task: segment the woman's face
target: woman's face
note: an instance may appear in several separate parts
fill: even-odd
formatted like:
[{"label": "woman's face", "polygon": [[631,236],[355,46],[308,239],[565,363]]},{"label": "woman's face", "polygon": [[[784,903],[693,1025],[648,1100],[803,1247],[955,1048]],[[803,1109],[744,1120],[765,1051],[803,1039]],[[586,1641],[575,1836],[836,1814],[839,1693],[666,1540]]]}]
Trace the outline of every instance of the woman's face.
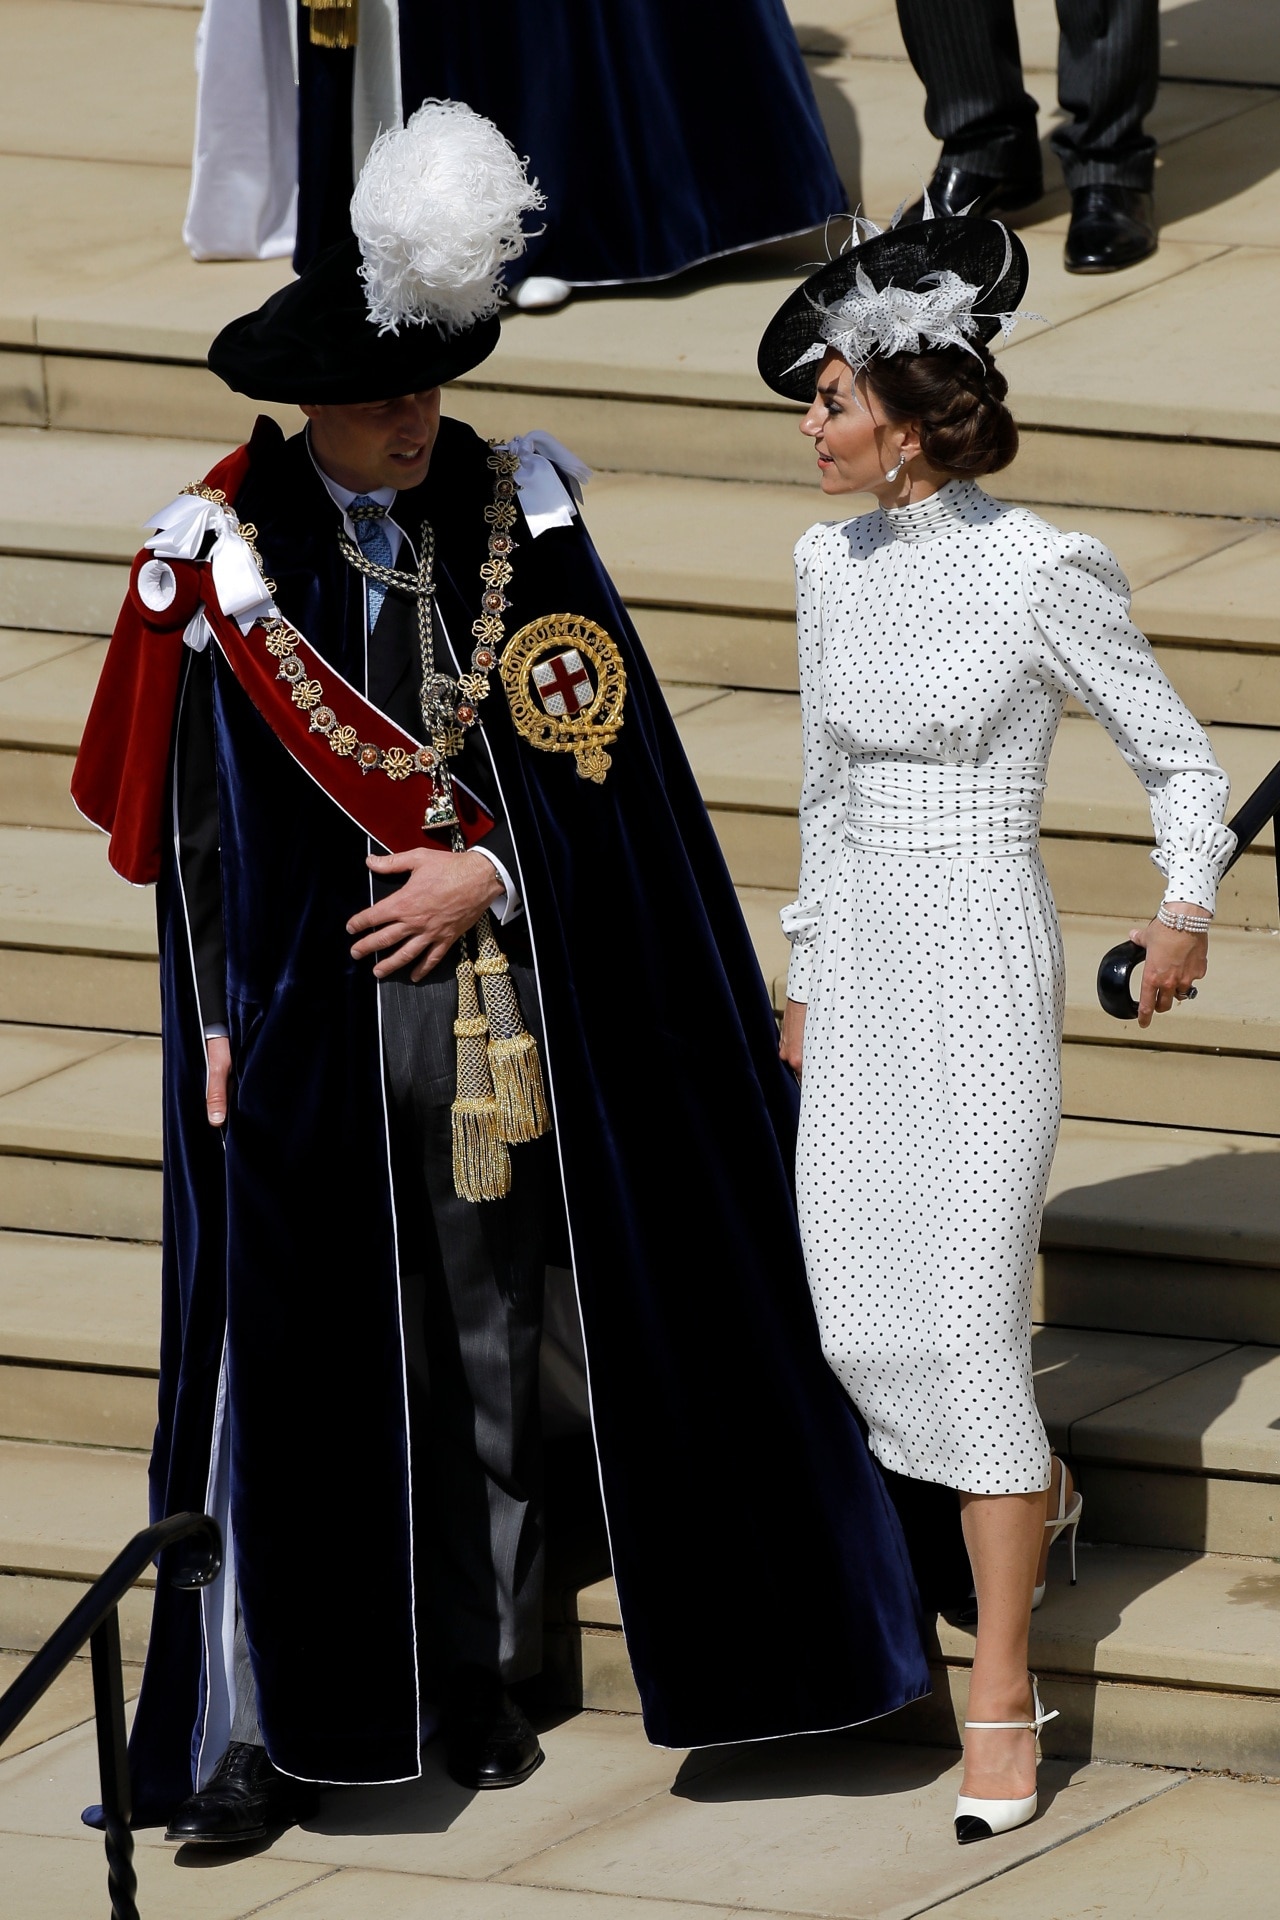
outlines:
[{"label": "woman's face", "polygon": [[822,490],[830,495],[868,491],[882,498],[882,504],[895,504],[911,495],[911,479],[905,464],[891,483],[885,477],[904,455],[907,463],[919,458],[919,433],[911,423],[891,424],[864,374],[858,377],[856,395],[853,372],[845,361],[831,350],[820,365],[815,400],[801,424],[801,431],[814,441]]}]

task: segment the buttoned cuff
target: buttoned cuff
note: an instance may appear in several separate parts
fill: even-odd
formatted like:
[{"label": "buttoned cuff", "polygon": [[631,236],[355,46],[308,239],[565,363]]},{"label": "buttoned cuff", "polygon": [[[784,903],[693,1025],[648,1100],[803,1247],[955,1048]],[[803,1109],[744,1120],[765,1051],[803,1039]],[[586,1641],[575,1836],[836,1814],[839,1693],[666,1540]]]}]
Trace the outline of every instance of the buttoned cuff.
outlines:
[{"label": "buttoned cuff", "polygon": [[786,992],[788,1000],[800,1003],[807,1003],[810,989],[810,950],[808,943],[793,942],[788,972]]}]

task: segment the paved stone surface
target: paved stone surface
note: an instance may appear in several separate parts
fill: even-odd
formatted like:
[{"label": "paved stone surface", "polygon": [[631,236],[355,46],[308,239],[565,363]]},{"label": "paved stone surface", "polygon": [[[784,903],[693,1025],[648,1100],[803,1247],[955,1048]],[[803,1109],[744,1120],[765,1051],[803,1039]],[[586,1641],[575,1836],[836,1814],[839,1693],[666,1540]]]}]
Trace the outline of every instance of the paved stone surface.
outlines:
[{"label": "paved stone surface", "polygon": [[[196,1865],[179,1877],[165,1856],[138,1850],[138,1910],[146,1917],[180,1913],[183,1920],[239,1920],[322,1876],[317,1871],[270,1858],[234,1858]],[[101,1837],[86,1830],[84,1839],[7,1835],[4,1842],[5,1899],[13,1920],[77,1920],[108,1909],[105,1857]],[[361,1909],[346,1909],[346,1920],[352,1920]]]},{"label": "paved stone surface", "polygon": [[[0,1762],[40,1745],[61,1733],[92,1720],[94,1711],[92,1677],[88,1655],[72,1661],[0,1750]],[[0,1652],[0,1695],[15,1682],[27,1664],[28,1655]],[[137,1692],[141,1676],[137,1665],[125,1665],[125,1700],[132,1700]],[[10,1870],[9,1849],[6,1841],[4,1865],[7,1878]],[[69,1587],[67,1609],[74,1603]]]},{"label": "paved stone surface", "polygon": [[897,1920],[1131,1805],[1168,1784],[1164,1778],[1138,1771],[1046,1764],[1041,1771],[1046,1808],[1036,1825],[990,1843],[984,1860],[955,1845],[951,1822],[960,1769],[953,1755],[935,1750],[876,1746],[851,1740],[820,1738],[739,1750],[693,1779],[680,1778],[671,1794],[653,1798],[541,1856],[522,1862],[502,1877],[520,1882],[619,1894],[693,1898],[860,1920]]},{"label": "paved stone surface", "polygon": [[[845,1920],[903,1920],[1177,1788],[1178,1774],[1131,1768],[1045,1763],[1041,1776],[1044,1810],[1034,1826],[980,1849],[957,1849],[949,1825],[957,1772],[954,1756],[941,1751],[877,1746],[853,1739],[804,1740],[686,1757],[649,1748],[636,1715],[579,1714],[545,1736],[548,1763],[518,1794],[469,1796],[445,1783],[429,1747],[424,1781],[414,1788],[328,1791],[316,1820],[281,1837],[266,1854],[213,1867],[166,1847],[155,1829],[138,1835],[141,1881],[156,1911],[240,1916],[275,1901],[294,1920],[397,1920],[431,1910],[474,1920],[692,1920],[701,1915],[843,1916]],[[6,1860],[60,1863],[59,1872],[82,1876],[101,1864],[100,1841],[78,1824],[78,1808],[95,1795],[93,1729],[85,1726],[0,1764],[0,1823]],[[31,1920],[82,1920],[85,1880],[51,1881],[48,1904],[31,1910]],[[235,1894],[224,1906],[199,1906],[211,1885]]]},{"label": "paved stone surface", "polygon": [[1208,1914],[1230,1915],[1230,1920],[1272,1920],[1276,1909],[1275,1836],[1280,1810],[1280,1784],[1193,1779],[1114,1823],[1109,1823],[1036,1861],[934,1909],[932,1920],[1104,1920],[1124,1920],[1147,1915],[1164,1920],[1201,1920]]}]

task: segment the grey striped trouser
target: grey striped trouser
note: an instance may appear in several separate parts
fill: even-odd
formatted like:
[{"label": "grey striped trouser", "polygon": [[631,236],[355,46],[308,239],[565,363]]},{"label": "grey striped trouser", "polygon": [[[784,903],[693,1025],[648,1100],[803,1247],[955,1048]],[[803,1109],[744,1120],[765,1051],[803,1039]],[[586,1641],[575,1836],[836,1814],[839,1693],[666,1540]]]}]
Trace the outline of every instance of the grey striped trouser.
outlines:
[{"label": "grey striped trouser", "polygon": [[[979,174],[1025,176],[1038,170],[1036,103],[1024,88],[1013,0],[897,0],[900,24],[909,57],[926,88],[925,122],[948,156]],[[1056,0],[1060,32],[1058,98],[1069,118],[1051,137],[1069,188],[1106,183],[1150,190],[1157,144],[1142,128],[1157,92],[1159,57],[1158,0]]]}]

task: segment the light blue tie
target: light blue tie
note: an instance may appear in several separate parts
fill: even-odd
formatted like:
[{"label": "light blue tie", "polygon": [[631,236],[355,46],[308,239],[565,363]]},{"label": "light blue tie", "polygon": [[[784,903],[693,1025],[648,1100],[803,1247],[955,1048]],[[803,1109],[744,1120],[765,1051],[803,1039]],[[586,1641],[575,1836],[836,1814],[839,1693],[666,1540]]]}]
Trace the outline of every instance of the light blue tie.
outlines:
[{"label": "light blue tie", "polygon": [[[392,564],[392,546],[381,515],[385,510],[378,509],[379,517],[353,517],[357,544],[367,559],[376,564],[390,568]],[[375,626],[386,596],[386,588],[372,579],[366,579],[366,587],[369,631]],[[378,507],[369,495],[360,494],[351,503],[351,509]]]}]

